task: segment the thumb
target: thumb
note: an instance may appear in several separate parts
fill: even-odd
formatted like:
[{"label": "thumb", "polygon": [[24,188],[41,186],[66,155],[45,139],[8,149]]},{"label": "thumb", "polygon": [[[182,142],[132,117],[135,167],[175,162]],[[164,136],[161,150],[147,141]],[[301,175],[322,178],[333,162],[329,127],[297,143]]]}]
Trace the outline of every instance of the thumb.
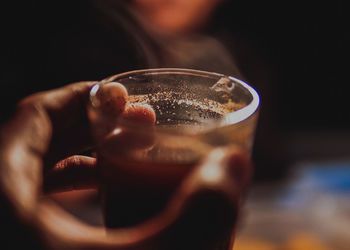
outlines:
[{"label": "thumb", "polygon": [[[169,205],[170,210],[172,209],[180,211],[176,219],[159,237],[163,239],[164,245],[163,249],[220,249],[225,246],[227,248],[233,242],[231,238],[238,214],[241,197],[244,192],[245,186],[238,179],[242,175],[246,176],[250,170],[251,166],[248,155],[240,151],[230,152],[224,149],[219,149],[211,152],[204,163],[189,176],[175,195]],[[240,171],[232,171],[237,167]]]},{"label": "thumb", "polygon": [[96,162],[95,158],[84,156],[78,155],[74,155],[58,162],[54,167],[45,173],[44,180],[44,191],[48,193],[53,192],[58,192],[74,190],[82,189],[93,188],[97,187],[98,179],[98,174]]}]

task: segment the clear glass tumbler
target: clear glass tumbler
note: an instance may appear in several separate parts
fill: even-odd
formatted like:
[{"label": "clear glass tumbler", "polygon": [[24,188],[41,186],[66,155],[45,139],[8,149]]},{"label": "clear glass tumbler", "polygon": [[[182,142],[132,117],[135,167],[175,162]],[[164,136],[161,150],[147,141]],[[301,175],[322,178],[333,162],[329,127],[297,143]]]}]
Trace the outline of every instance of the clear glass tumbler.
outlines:
[{"label": "clear glass tumbler", "polygon": [[[128,228],[139,225],[160,213],[166,206],[169,199],[188,174],[201,164],[208,154],[214,150],[224,148],[228,150],[238,147],[249,153],[252,147],[259,105],[259,97],[256,91],[246,83],[233,77],[215,73],[185,69],[174,69],[165,68],[133,71],[112,76],[100,82],[92,88],[90,95],[90,104],[88,112],[93,132],[97,142],[97,155],[101,176],[101,192],[106,226],[110,228]],[[103,110],[103,101],[98,93],[106,89],[113,82],[121,83],[128,90],[128,105],[138,104],[151,106],[155,112],[156,118],[155,125],[151,126],[141,123],[126,121],[110,115]],[[180,246],[166,247],[174,250]],[[228,249],[227,245],[219,249]]]}]

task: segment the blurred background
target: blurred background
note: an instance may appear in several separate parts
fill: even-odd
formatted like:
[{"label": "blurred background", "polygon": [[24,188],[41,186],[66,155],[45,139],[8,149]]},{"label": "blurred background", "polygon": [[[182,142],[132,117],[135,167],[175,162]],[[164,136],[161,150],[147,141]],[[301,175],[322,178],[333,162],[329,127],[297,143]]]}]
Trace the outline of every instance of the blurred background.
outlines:
[{"label": "blurred background", "polygon": [[[1,121],[11,114],[14,105],[19,99],[33,92],[55,88],[72,82],[88,80],[99,80],[111,75],[140,68],[173,67],[191,68],[217,72],[235,76],[246,81],[258,90],[262,100],[260,117],[253,157],[255,165],[255,178],[244,209],[235,249],[347,249],[349,236],[345,229],[350,225],[349,195],[350,189],[350,121],[348,99],[349,81],[345,75],[347,64],[349,28],[345,19],[345,1],[337,0],[330,2],[298,1],[281,1],[277,3],[268,1],[206,0],[83,0],[39,1],[7,2],[2,8],[1,60],[2,66],[0,78],[1,90]],[[84,217],[92,223],[101,223],[93,215],[97,208]],[[73,199],[65,205],[74,213],[77,207]],[[72,199],[58,195],[56,200]]]}]

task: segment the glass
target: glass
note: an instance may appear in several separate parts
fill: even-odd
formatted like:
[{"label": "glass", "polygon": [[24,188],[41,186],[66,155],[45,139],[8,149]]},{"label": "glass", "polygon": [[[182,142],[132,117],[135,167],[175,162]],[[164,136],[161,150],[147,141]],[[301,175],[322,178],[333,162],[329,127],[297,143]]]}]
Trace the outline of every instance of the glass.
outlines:
[{"label": "glass", "polygon": [[[248,152],[251,151],[256,123],[259,104],[259,97],[256,91],[246,83],[233,77],[225,76],[220,74],[194,70],[182,69],[169,69],[165,68],[134,71],[116,75],[103,80],[92,88],[90,95],[90,105],[88,109],[88,113],[93,131],[98,145],[97,150],[98,163],[102,179],[101,186],[101,192],[106,226],[110,228],[123,228],[137,225],[154,216],[163,210],[170,197],[183,180],[196,166],[200,165],[208,154],[213,150],[220,148],[234,148],[238,146]],[[148,105],[152,107],[156,115],[155,126],[125,120],[105,112],[101,92],[108,91],[108,86],[116,82],[120,83],[125,86],[129,95],[127,105],[137,104]]]}]

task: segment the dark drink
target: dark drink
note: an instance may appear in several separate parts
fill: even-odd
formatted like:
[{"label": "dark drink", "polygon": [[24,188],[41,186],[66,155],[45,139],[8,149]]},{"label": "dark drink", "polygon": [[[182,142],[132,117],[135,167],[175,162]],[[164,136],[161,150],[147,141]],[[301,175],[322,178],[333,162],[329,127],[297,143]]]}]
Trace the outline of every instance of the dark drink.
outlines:
[{"label": "dark drink", "polygon": [[[134,226],[151,218],[164,209],[171,195],[184,177],[196,164],[171,165],[134,162],[121,161],[111,158],[105,156],[101,156],[99,161],[101,170],[103,174],[104,182],[102,186],[103,190],[102,194],[103,198],[106,226],[113,228]],[[140,167],[145,169],[141,171]]]},{"label": "dark drink", "polygon": [[[101,192],[103,204],[105,223],[108,228],[126,229],[132,227],[136,227],[160,214],[170,205],[169,201],[187,176],[201,163],[204,157],[204,150],[205,146],[184,140],[182,145],[174,145],[167,147],[163,144],[156,145],[143,154],[144,162],[139,156],[132,159],[108,154],[109,149],[105,149],[99,155],[99,165],[102,176]],[[209,207],[195,206],[194,213],[188,210],[181,219],[172,225],[170,230],[165,230],[155,242],[147,242],[144,249],[165,250],[228,250],[235,221],[235,210],[229,211],[212,211]],[[217,213],[224,216],[228,223],[220,232],[211,233],[210,227],[215,223]],[[193,228],[194,225],[203,224],[203,217],[206,221],[207,227]],[[185,224],[191,220],[190,227]],[[216,203],[214,198],[211,202]]]}]

